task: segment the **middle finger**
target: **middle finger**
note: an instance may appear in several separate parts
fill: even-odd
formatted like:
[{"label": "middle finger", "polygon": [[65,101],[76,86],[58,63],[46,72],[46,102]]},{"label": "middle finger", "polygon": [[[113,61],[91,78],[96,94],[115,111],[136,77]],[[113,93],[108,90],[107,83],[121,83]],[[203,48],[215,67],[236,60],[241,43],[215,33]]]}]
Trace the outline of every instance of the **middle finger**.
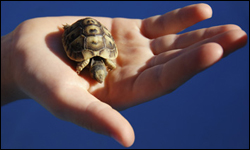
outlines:
[{"label": "middle finger", "polygon": [[185,33],[180,35],[172,34],[160,37],[153,40],[152,39],[150,44],[152,52],[156,55],[157,55],[164,52],[175,49],[182,49],[189,46],[194,44],[205,39],[210,38],[224,32],[226,32],[230,30],[241,29],[239,26],[235,25],[221,25],[223,26],[218,26],[202,29],[197,30]]}]

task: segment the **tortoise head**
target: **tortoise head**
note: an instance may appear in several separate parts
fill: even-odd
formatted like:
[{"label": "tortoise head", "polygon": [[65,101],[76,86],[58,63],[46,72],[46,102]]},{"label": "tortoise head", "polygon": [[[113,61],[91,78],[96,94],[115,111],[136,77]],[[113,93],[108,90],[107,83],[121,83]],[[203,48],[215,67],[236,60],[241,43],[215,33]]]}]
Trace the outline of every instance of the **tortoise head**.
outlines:
[{"label": "tortoise head", "polygon": [[102,83],[105,79],[107,75],[107,72],[105,64],[102,59],[103,58],[98,57],[94,57],[91,59],[90,68],[90,73],[91,77],[100,83]]}]

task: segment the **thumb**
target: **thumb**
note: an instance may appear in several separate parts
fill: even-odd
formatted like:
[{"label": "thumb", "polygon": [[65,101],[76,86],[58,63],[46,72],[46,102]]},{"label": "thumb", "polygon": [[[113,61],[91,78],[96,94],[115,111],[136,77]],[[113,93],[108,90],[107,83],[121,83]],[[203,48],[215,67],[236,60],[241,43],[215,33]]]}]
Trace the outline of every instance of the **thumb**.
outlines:
[{"label": "thumb", "polygon": [[90,103],[87,108],[84,112],[86,117],[83,119],[87,121],[86,129],[87,128],[98,133],[104,134],[110,136],[120,143],[121,144],[126,147],[128,147],[132,145],[134,141],[134,133],[133,129],[128,121],[117,111],[112,108],[107,104],[100,101],[97,101]]},{"label": "thumb", "polygon": [[51,112],[56,116],[60,118],[71,122],[95,132],[106,135],[110,136],[124,146],[128,147],[132,145],[134,141],[134,132],[132,127],[128,121],[117,111],[107,104],[102,102],[85,90],[80,92],[74,92],[70,94],[65,95],[59,99],[64,103],[58,107],[60,107],[60,111],[57,109],[56,113],[53,113],[53,109]]}]

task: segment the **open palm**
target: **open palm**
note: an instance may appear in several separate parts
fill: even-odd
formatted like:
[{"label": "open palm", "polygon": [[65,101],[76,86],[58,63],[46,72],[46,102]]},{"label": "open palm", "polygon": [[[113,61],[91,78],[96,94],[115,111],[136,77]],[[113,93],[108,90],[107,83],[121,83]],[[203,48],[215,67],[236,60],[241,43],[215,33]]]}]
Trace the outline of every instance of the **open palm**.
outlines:
[{"label": "open palm", "polygon": [[76,63],[67,58],[62,46],[61,38],[63,31],[62,24],[70,24],[85,17],[53,17],[37,18],[26,21],[21,24],[11,33],[13,38],[12,49],[12,66],[17,84],[24,93],[38,102],[56,116],[64,120],[70,121],[74,123],[99,133],[105,134],[113,137],[125,146],[129,146],[133,143],[134,139],[133,129],[125,118],[123,118],[117,110],[121,110],[148,101],[165,94],[170,93],[196,74],[209,67],[219,60],[223,57],[243,46],[246,41],[246,35],[237,25],[226,25],[197,30],[179,35],[177,33],[198,22],[211,17],[212,12],[210,7],[204,4],[197,4],[178,9],[163,15],[155,16],[143,20],[135,19],[94,17],[111,31],[117,45],[119,54],[116,60],[117,68],[109,72],[104,82],[100,84],[90,77],[87,69],[84,69],[79,76],[75,71]]}]

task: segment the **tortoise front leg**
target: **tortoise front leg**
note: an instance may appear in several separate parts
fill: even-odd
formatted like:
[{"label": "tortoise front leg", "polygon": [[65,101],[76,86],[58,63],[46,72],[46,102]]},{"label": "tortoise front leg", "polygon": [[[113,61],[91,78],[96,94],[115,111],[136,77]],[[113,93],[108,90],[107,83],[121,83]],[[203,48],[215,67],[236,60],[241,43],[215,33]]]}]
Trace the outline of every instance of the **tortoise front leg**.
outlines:
[{"label": "tortoise front leg", "polygon": [[77,74],[81,74],[79,73],[89,64],[90,60],[91,59],[88,59],[82,62],[77,63],[76,70]]},{"label": "tortoise front leg", "polygon": [[104,60],[104,61],[106,65],[108,68],[109,69],[111,70],[116,68],[116,63],[114,61],[107,59]]}]

